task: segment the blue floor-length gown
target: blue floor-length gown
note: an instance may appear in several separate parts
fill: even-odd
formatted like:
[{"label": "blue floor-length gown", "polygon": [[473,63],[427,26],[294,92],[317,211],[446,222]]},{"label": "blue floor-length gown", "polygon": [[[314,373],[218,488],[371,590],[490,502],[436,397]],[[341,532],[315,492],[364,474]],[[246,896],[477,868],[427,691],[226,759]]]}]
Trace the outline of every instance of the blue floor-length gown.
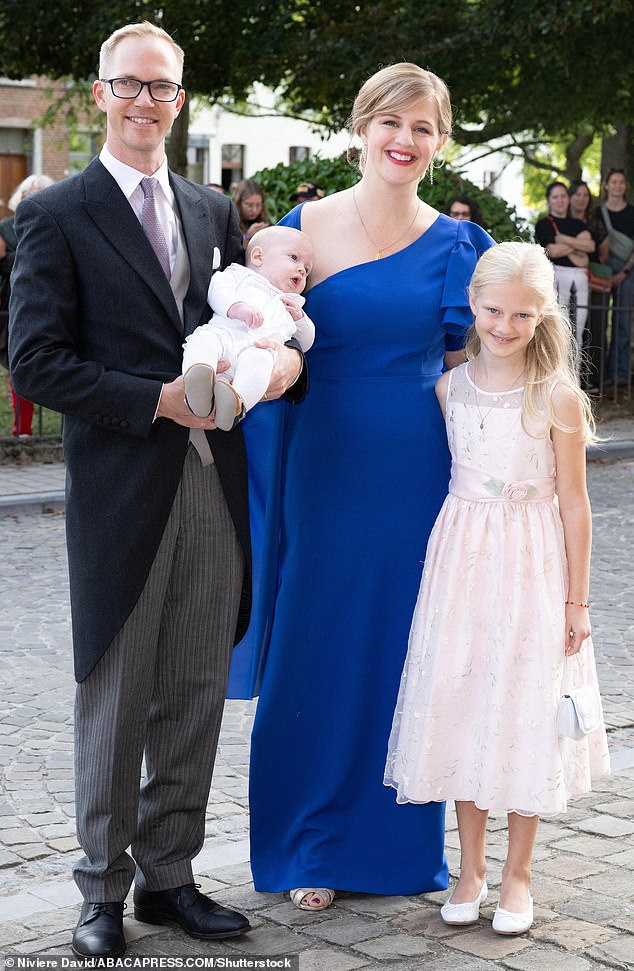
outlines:
[{"label": "blue floor-length gown", "polygon": [[[471,320],[466,289],[478,255],[493,242],[478,226],[442,216],[416,241],[393,256],[340,271],[309,290],[306,309],[316,326],[316,341],[308,356],[311,389],[299,407],[281,406],[284,428],[278,589],[253,735],[250,775],[251,863],[256,890],[278,892],[301,885],[380,894],[412,894],[446,888],[449,877],[443,851],[444,804],[397,806],[394,793],[383,785],[386,750],[428,536],[448,488],[449,458],[443,421],[434,390],[446,346],[458,347]],[[284,219],[285,224],[300,228],[301,206]]]}]

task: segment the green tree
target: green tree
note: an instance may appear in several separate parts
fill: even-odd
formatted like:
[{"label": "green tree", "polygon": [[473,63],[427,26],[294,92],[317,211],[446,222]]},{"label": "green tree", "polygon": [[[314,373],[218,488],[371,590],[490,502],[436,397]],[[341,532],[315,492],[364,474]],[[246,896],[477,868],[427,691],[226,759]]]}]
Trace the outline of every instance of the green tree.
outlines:
[{"label": "green tree", "polygon": [[596,134],[617,136],[606,148],[606,162],[627,163],[632,150],[630,126],[634,119],[632,92],[634,66],[626,45],[634,27],[634,8],[629,0],[521,0],[374,0],[361,4],[333,0],[317,2],[280,3],[262,38],[272,57],[282,35],[285,42],[275,66],[263,63],[264,80],[278,83],[285,99],[294,110],[315,110],[335,128],[344,122],[361,79],[370,75],[382,64],[408,59],[434,70],[448,81],[456,111],[455,139],[465,145],[528,132],[528,138],[512,139],[513,149],[535,164],[535,145],[555,139],[565,141],[567,149],[563,176],[580,177],[580,158]]},{"label": "green tree", "polygon": [[[161,3],[150,0],[113,0],[106,4],[97,4],[92,0],[57,0],[52,4],[44,4],[39,0],[4,0],[0,10],[0,74],[15,78],[37,74],[56,79],[67,78],[79,83],[79,88],[69,88],[67,102],[83,90],[85,107],[91,82],[96,77],[100,45],[111,32],[127,23],[148,20],[165,28],[186,51],[183,83],[189,94],[203,93],[215,98],[227,93],[237,98],[244,98],[257,73],[252,70],[248,49],[256,36],[259,16],[265,16],[274,3],[229,3],[224,0],[165,0]],[[174,128],[171,149],[171,160],[177,170],[184,171],[188,113],[186,109],[180,115]],[[72,116],[73,104],[64,103],[62,107]]]},{"label": "green tree", "polygon": [[94,74],[99,44],[117,25],[144,18],[162,24],[186,50],[185,86],[193,93],[242,99],[255,79],[276,87],[291,112],[304,112],[335,129],[344,124],[360,82],[382,65],[408,59],[434,70],[448,81],[456,111],[456,140],[463,144],[479,144],[501,136],[511,138],[515,150],[530,160],[533,145],[559,139],[567,145],[566,176],[577,177],[583,152],[596,133],[606,136],[603,164],[628,163],[632,150],[634,64],[627,45],[634,29],[634,8],[629,0],[471,0],[273,0],[163,0],[117,0],[98,6],[91,0],[59,0],[51,6],[35,0],[5,0],[0,11],[0,72],[16,77],[33,73],[87,80]]}]

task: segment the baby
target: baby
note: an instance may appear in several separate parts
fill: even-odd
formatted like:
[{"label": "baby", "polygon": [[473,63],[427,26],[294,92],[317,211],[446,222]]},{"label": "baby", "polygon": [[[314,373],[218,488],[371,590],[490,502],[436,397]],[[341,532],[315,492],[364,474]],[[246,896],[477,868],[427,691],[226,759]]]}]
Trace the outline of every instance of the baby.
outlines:
[{"label": "baby", "polygon": [[[215,406],[215,421],[218,428],[230,431],[262,397],[268,386],[274,362],[274,349],[255,346],[264,337],[283,343],[295,335],[304,353],[314,342],[314,324],[301,310],[305,298],[300,296],[312,267],[313,255],[312,242],[303,232],[288,227],[276,226],[259,230],[249,243],[246,253],[246,267],[233,263],[223,271],[213,274],[209,288],[208,301],[213,311],[212,320],[193,331],[184,344],[183,370],[186,400],[191,412],[200,417],[207,417]],[[216,378],[216,367],[222,358],[230,363],[229,369]]]}]

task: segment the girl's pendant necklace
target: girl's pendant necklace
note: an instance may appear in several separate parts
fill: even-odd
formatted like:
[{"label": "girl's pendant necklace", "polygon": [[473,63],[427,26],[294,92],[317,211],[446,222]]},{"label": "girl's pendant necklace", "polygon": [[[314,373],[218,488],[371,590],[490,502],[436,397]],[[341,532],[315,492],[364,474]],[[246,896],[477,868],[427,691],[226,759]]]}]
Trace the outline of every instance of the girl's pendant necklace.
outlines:
[{"label": "girl's pendant necklace", "polygon": [[495,397],[494,404],[483,414],[480,407],[478,396],[478,392],[476,368],[474,363],[474,373],[473,377],[474,397],[476,407],[480,421],[479,426],[481,431],[484,429],[485,423],[489,416],[496,406],[498,398],[500,395],[507,394],[514,389],[514,385],[519,381],[524,374],[525,370],[525,364],[506,390],[494,393],[497,397]]},{"label": "girl's pendant necklace", "polygon": [[379,247],[369,233],[366,226],[358,206],[356,196],[356,185],[352,190],[352,195],[355,208],[359,219],[366,236],[376,251],[373,259],[378,260],[382,258],[384,252],[391,249],[399,243],[410,231],[418,215],[420,208],[420,200],[417,199],[416,207],[412,218],[405,231],[394,241],[382,247]]}]

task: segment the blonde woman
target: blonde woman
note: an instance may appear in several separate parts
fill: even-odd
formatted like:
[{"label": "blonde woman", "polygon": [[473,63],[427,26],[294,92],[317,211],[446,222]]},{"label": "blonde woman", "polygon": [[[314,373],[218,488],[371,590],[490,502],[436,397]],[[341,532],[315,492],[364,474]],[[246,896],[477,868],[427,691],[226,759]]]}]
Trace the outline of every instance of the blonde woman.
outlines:
[{"label": "blonde woman", "polygon": [[[295,208],[282,222],[306,232],[314,246],[314,261],[306,291],[306,309],[316,325],[316,341],[308,356],[312,388],[301,408],[290,410],[282,446],[285,463],[276,603],[268,624],[268,652],[253,738],[251,778],[252,867],[256,889],[273,892],[289,890],[296,907],[318,911],[331,904],[336,890],[378,894],[412,894],[446,888],[449,875],[443,853],[444,806],[399,807],[381,783],[386,744],[427,537],[447,489],[450,454],[433,387],[444,366],[464,360],[463,344],[470,317],[466,288],[479,254],[494,242],[480,227],[443,216],[419,197],[419,186],[445,145],[451,130],[450,96],[442,79],[412,63],[399,63],[379,71],[364,84],[354,102],[350,128],[361,144],[360,179],[354,187]],[[270,522],[269,546],[275,547],[279,524]]]}]

